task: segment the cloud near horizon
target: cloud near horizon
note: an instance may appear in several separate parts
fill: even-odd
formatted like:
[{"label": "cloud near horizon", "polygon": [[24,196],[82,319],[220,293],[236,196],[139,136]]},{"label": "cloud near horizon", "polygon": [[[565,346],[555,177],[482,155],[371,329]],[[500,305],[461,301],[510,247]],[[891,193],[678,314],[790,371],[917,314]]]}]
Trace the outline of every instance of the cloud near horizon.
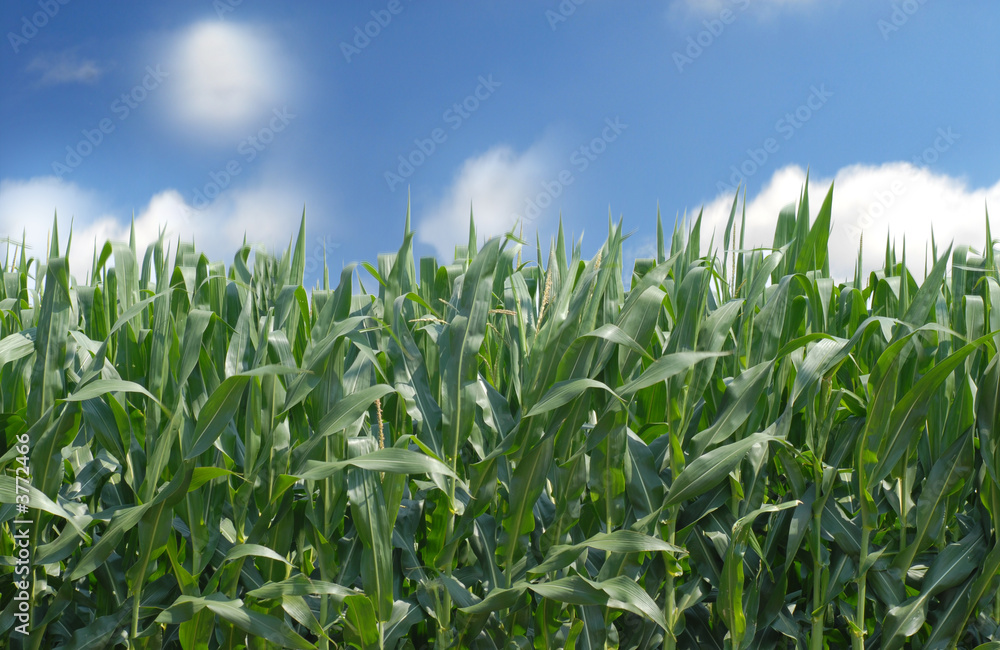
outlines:
[{"label": "cloud near horizon", "polygon": [[[810,217],[814,219],[830,186],[834,182],[831,231],[829,243],[831,275],[838,281],[853,277],[859,245],[863,245],[863,265],[865,272],[881,268],[884,263],[885,242],[889,236],[899,249],[905,237],[908,265],[917,278],[923,275],[925,252],[929,261],[932,230],[940,253],[951,243],[968,245],[981,252],[985,243],[986,208],[1000,206],[1000,181],[989,187],[975,188],[963,180],[906,162],[893,162],[880,165],[853,165],[840,169],[833,178],[809,178]],[[779,169],[757,194],[746,198],[746,247],[771,246],[777,216],[782,207],[797,201],[806,178],[806,170],[794,165]],[[715,233],[716,246],[721,242],[733,200],[733,194],[721,194],[705,205],[702,229],[703,250]]]},{"label": "cloud near horizon", "polygon": [[[831,273],[839,281],[852,277],[861,238],[865,272],[882,267],[887,236],[899,246],[905,239],[911,271],[922,278],[925,251],[929,251],[932,229],[940,252],[953,242],[983,251],[986,210],[1000,204],[1000,181],[989,187],[970,187],[966,181],[902,161],[876,165],[853,165],[841,169],[831,178],[809,178],[811,218],[815,217],[832,181],[834,187],[830,250]],[[175,188],[158,191],[135,216],[137,246],[140,251],[157,239],[162,228],[175,250],[177,239],[192,240],[213,259],[230,263],[246,236],[248,244],[282,250],[297,231],[304,189],[285,179],[270,179],[227,191],[200,211],[189,205]],[[536,195],[551,166],[545,153],[537,147],[520,154],[502,145],[466,161],[448,190],[416,225],[418,239],[433,246],[441,259],[451,261],[455,245],[467,242],[469,204],[473,206],[480,241],[509,231],[528,198]],[[63,248],[72,222],[71,270],[81,283],[89,272],[95,243],[129,240],[130,216],[113,207],[99,193],[53,176],[0,180],[0,236],[19,244],[24,235],[31,256],[44,257],[50,234],[54,210],[58,209],[60,240]],[[781,208],[796,201],[805,182],[806,170],[794,165],[777,170],[759,192],[746,198],[746,247],[771,246],[776,219]],[[719,248],[734,196],[725,192],[705,203],[702,230],[703,251],[712,241]],[[632,255],[647,256],[654,251],[648,236],[627,244]]]},{"label": "cloud near horizon", "polygon": [[441,261],[452,261],[456,244],[467,244],[470,207],[473,212],[479,240],[503,234],[511,230],[519,219],[529,228],[532,224],[532,216],[527,209],[529,202],[544,191],[543,183],[553,176],[553,159],[546,144],[538,144],[520,154],[504,144],[495,146],[484,153],[466,160],[449,187],[416,226],[418,240],[434,247]]},{"label": "cloud near horizon", "polygon": [[[852,165],[839,169],[833,178],[809,178],[810,217],[814,220],[831,183],[835,182],[830,240],[830,271],[836,279],[852,278],[859,246],[863,244],[863,265],[866,272],[882,267],[887,236],[900,247],[905,239],[911,273],[922,276],[926,250],[929,258],[932,229],[940,254],[952,241],[981,250],[984,244],[986,208],[1000,206],[1000,181],[989,187],[973,188],[964,180],[905,162],[891,162],[879,165]],[[525,218],[525,205],[544,188],[541,183],[552,176],[552,164],[540,145],[519,154],[502,144],[465,161],[448,189],[416,227],[419,241],[433,245],[440,259],[451,261],[455,245],[467,243],[469,210],[472,205],[480,241],[507,232],[520,215],[528,230],[539,223]],[[806,179],[806,170],[794,164],[777,170],[756,194],[748,195],[746,210],[746,246],[770,247],[778,214],[785,205],[796,203]],[[705,202],[702,231],[702,251],[712,243],[719,249],[733,199],[733,193],[724,192]],[[631,258],[655,255],[655,239],[646,235],[628,243],[626,252]],[[688,211],[690,221],[698,213],[697,209]]]},{"label": "cloud near horizon", "polygon": [[[245,239],[249,245],[279,253],[297,232],[302,211],[302,189],[289,182],[270,182],[227,191],[200,211],[189,205],[176,189],[165,189],[155,194],[134,217],[137,250],[141,256],[147,247],[156,241],[161,232],[174,251],[178,240],[192,241],[213,260],[224,260],[228,266]],[[72,244],[69,257],[71,273],[80,282],[84,282],[91,268],[95,246],[101,247],[105,241],[128,241],[132,220],[108,205],[98,193],[53,176],[26,179],[5,179],[0,182],[0,238],[10,241],[5,252],[9,255],[25,238],[30,257],[45,257],[52,228],[54,210],[58,212],[60,249],[64,250],[72,227]]]}]

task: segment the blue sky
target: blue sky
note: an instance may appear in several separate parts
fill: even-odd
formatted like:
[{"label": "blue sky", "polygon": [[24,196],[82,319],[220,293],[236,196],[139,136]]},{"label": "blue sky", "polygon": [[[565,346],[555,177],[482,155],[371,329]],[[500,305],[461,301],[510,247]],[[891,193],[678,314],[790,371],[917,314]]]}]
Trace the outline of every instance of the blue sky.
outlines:
[{"label": "blue sky", "polygon": [[398,248],[409,191],[419,254],[449,258],[455,244],[465,241],[470,203],[482,236],[504,233],[520,217],[530,240],[550,240],[561,212],[568,231],[584,237],[584,254],[593,255],[606,234],[608,213],[625,219],[627,264],[653,250],[657,204],[669,229],[675,217],[705,208],[706,240],[724,224],[736,182],[747,184],[747,231],[753,243],[768,244],[779,208],[796,200],[808,166],[814,210],[834,179],[833,272],[849,274],[863,233],[867,265],[876,266],[887,235],[906,238],[911,254],[921,258],[933,224],[937,239],[981,246],[985,207],[1000,211],[1000,83],[1000,4],[986,0],[952,3],[936,0],[665,0],[637,3],[585,0],[447,3],[407,0],[340,3],[184,0],[167,3],[85,3],[80,0],[5,0],[0,11],[0,236],[27,237],[34,250],[42,250],[56,209],[63,235],[73,218],[72,271],[83,280],[94,241],[125,238],[134,214],[140,246],[154,239],[162,227],[229,262],[243,238],[272,248],[287,245],[305,205],[313,282],[324,245],[332,268]]}]

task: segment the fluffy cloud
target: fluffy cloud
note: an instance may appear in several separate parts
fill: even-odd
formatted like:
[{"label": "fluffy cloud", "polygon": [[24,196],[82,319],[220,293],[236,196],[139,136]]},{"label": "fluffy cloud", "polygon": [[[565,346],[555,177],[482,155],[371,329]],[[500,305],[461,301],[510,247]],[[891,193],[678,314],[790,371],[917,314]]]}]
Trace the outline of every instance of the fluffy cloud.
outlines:
[{"label": "fluffy cloud", "polygon": [[[950,243],[965,244],[981,251],[985,243],[985,219],[987,207],[997,210],[1000,205],[1000,182],[985,188],[970,187],[966,181],[903,162],[894,162],[881,165],[854,165],[840,169],[833,179],[810,177],[809,188],[811,214],[814,218],[830,185],[834,181],[830,259],[831,272],[838,280],[853,277],[859,245],[863,237],[863,264],[865,272],[882,267],[887,236],[900,247],[905,235],[908,265],[919,278],[923,275],[925,250],[929,252],[932,230],[940,252]],[[805,182],[806,171],[794,165],[777,171],[757,196],[749,196],[746,208],[746,246],[768,246],[772,243],[777,215],[782,207],[796,200]],[[707,246],[714,230],[716,243],[721,241],[733,199],[732,195],[720,195],[705,206],[703,221],[703,244]]]},{"label": "fluffy cloud", "polygon": [[[302,188],[286,182],[229,190],[202,210],[196,210],[173,188],[155,194],[145,207],[136,214],[134,222],[137,248],[141,256],[148,245],[156,241],[162,230],[173,251],[178,239],[195,242],[211,259],[230,263],[246,235],[248,244],[280,252],[297,231],[302,209]],[[80,282],[84,281],[91,266],[95,244],[100,247],[106,241],[129,241],[130,217],[113,209],[96,193],[55,177],[40,177],[27,180],[0,180],[0,236],[19,244],[23,235],[27,242],[30,257],[45,257],[51,230],[54,208],[59,210],[60,250],[64,250],[72,218],[73,242],[70,253],[70,271]]]},{"label": "fluffy cloud", "polygon": [[501,145],[492,148],[483,154],[466,160],[450,187],[417,226],[418,240],[433,245],[441,261],[453,259],[455,245],[467,242],[470,205],[474,213],[478,237],[481,239],[503,234],[512,229],[519,218],[526,223],[537,213],[528,209],[530,202],[544,189],[542,183],[552,177],[552,159],[545,145],[537,145],[518,155],[509,147]]},{"label": "fluffy cloud", "polygon": [[[6,249],[13,255],[13,241],[18,247],[23,239],[26,243],[29,257],[44,258],[47,254],[47,246],[56,209],[60,211],[60,223],[64,229],[60,237],[61,244],[65,243],[70,220],[87,223],[97,223],[108,217],[103,208],[104,202],[98,194],[53,176],[22,180],[7,179],[0,181],[0,237],[8,243]],[[88,268],[90,260],[89,255],[85,260]]]},{"label": "fluffy cloud", "polygon": [[104,72],[94,60],[86,60],[78,58],[75,53],[69,52],[54,54],[46,54],[35,57],[27,66],[27,71],[39,74],[38,85],[52,85],[64,83],[92,83],[97,81]]},{"label": "fluffy cloud", "polygon": [[196,138],[227,141],[242,134],[273,110],[289,103],[290,71],[277,46],[262,29],[228,22],[202,22],[193,25],[177,36],[167,57],[170,80],[168,87],[170,112],[179,127],[192,133]]}]

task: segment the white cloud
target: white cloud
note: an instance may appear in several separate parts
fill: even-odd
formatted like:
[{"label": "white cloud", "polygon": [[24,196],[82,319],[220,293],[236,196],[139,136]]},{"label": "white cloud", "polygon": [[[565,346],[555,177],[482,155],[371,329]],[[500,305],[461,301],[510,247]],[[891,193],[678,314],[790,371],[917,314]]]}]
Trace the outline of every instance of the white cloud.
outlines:
[{"label": "white cloud", "polygon": [[503,234],[511,229],[519,217],[527,224],[528,203],[541,193],[551,196],[545,192],[542,183],[553,178],[551,159],[546,145],[537,145],[518,155],[508,146],[498,145],[479,156],[467,159],[457,174],[451,186],[417,225],[418,240],[434,246],[440,259],[449,261],[453,259],[455,244],[467,243],[470,205],[473,211],[480,244],[484,238]]},{"label": "white cloud", "polygon": [[92,83],[97,81],[104,72],[94,60],[85,59],[81,60],[72,51],[55,54],[44,54],[36,57],[27,65],[27,71],[39,73],[40,77],[38,81],[39,85],[51,85],[63,83]]},{"label": "white cloud", "polygon": [[[45,258],[54,215],[58,209],[60,228],[60,248],[64,248],[71,220],[77,223],[99,222],[108,215],[103,209],[104,200],[96,193],[52,176],[25,180],[5,179],[0,182],[0,237],[18,244],[24,239],[28,248],[28,255],[37,258]],[[13,254],[13,245],[8,248]]]},{"label": "white cloud", "polygon": [[303,197],[307,195],[301,186],[287,180],[279,181],[272,179],[266,183],[229,191],[203,210],[199,211],[187,207],[187,224],[178,231],[186,238],[193,237],[200,248],[210,252],[214,259],[223,259],[229,264],[245,237],[249,245],[280,253],[298,229],[303,208]]},{"label": "white cloud", "polygon": [[[298,230],[304,192],[293,183],[271,181],[254,187],[230,189],[202,210],[195,210],[174,188],[158,192],[135,216],[136,248],[141,257],[163,230],[172,251],[176,250],[176,240],[192,241],[211,259],[231,263],[246,234],[247,243],[279,254]],[[0,180],[0,235],[20,243],[23,230],[29,249],[29,257],[46,258],[54,208],[59,212],[60,250],[64,252],[72,218],[73,241],[70,253],[70,272],[81,282],[85,281],[91,265],[95,245],[102,246],[105,241],[129,241],[131,215],[114,210],[96,193],[55,177],[39,177],[26,180]]]},{"label": "white cloud", "polygon": [[[886,236],[897,243],[897,254],[905,234],[908,267],[919,277],[923,275],[925,250],[929,251],[932,228],[940,255],[949,243],[966,244],[982,252],[985,241],[985,218],[987,206],[995,212],[1000,208],[1000,182],[985,188],[970,187],[966,181],[903,162],[894,162],[881,165],[854,165],[840,169],[833,179],[809,178],[810,218],[815,218],[832,180],[834,185],[830,242],[830,263],[832,276],[841,280],[853,277],[859,242],[863,235],[863,265],[866,272],[883,267]],[[746,208],[746,246],[771,246],[777,217],[782,207],[797,200],[805,180],[805,171],[796,165],[779,169],[757,196],[749,196]],[[703,220],[703,245],[707,246],[714,230],[716,243],[721,242],[733,199],[732,195],[722,194],[706,205]]]},{"label": "white cloud", "polygon": [[273,110],[289,103],[291,73],[278,47],[263,29],[226,22],[202,22],[193,25],[177,36],[168,55],[170,112],[179,127],[189,131],[202,142],[205,138],[227,141],[242,135]]}]

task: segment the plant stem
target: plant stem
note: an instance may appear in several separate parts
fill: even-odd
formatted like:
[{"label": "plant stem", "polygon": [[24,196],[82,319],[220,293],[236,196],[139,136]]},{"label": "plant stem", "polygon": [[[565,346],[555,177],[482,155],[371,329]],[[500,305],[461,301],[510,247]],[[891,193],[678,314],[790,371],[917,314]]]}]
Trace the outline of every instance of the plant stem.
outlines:
[{"label": "plant stem", "polygon": [[[330,596],[321,596],[320,605],[320,620],[325,630],[325,623],[329,615],[328,612],[329,602]],[[329,646],[327,637],[320,637],[317,646],[318,650],[327,650]]]},{"label": "plant stem", "polygon": [[998,587],[993,599],[993,616],[994,622],[1000,621],[1000,587]]},{"label": "plant stem", "polygon": [[[664,650],[674,650],[676,647],[676,639],[674,635],[676,610],[676,606],[674,582],[674,576],[669,570],[669,565],[665,580],[665,594],[664,617],[669,628],[664,637],[664,642],[663,646]],[[668,523],[668,542],[673,545],[675,541],[675,526],[678,507],[676,506],[670,509]]]},{"label": "plant stem", "polygon": [[450,594],[445,586],[440,583],[434,587],[435,595],[434,601],[438,614],[438,625],[437,629],[435,647],[446,648],[451,647],[453,639],[452,640],[450,615],[451,603]]},{"label": "plant stem", "polygon": [[[822,579],[821,512],[814,505],[813,520],[813,538],[812,542],[813,550],[813,599],[812,628],[810,640],[810,650],[823,650],[825,633],[824,622],[824,616],[820,609],[820,605],[822,598]],[[818,499],[819,504],[824,502]]]},{"label": "plant stem", "polygon": [[[864,650],[864,636],[866,628],[865,621],[866,575],[867,571],[864,568],[867,562],[870,534],[870,530],[867,526],[863,526],[862,530],[861,547],[859,561],[859,565],[861,572],[858,581],[858,595],[856,621],[857,628],[852,639],[852,648],[855,650]],[[866,507],[863,503],[862,508]]]},{"label": "plant stem", "polygon": [[[330,604],[332,596],[328,595],[321,595],[319,603],[320,607],[320,614],[319,621],[322,628],[326,630],[328,626],[330,614]],[[321,580],[325,582],[332,582],[336,577],[330,574],[326,560],[322,552],[318,551],[316,557]],[[317,644],[318,650],[328,650],[329,647],[328,638],[321,636]],[[313,534],[318,539],[320,531],[316,530]]]},{"label": "plant stem", "polygon": [[[665,598],[664,613],[668,628],[664,638],[664,650],[674,650],[676,646],[676,639],[674,633],[677,614],[676,608],[674,576],[668,570],[665,581]],[[672,438],[669,453],[672,480],[676,479],[682,469],[683,456],[676,452],[681,449],[681,443],[673,439],[673,433],[671,433]],[[677,505],[670,508],[668,512],[668,523],[667,540],[670,544],[674,544],[676,540],[676,524],[681,506]],[[686,415],[682,414],[682,422],[686,423]]]},{"label": "plant stem", "polygon": [[138,638],[138,631],[139,609],[141,599],[142,585],[143,587],[142,580],[143,576],[140,575],[140,578],[137,582],[134,595],[132,617],[132,638]]},{"label": "plant stem", "polygon": [[907,493],[906,476],[906,470],[904,466],[901,477],[897,481],[897,492],[900,505],[900,531],[899,552],[901,555],[905,552],[907,544],[907,522],[908,512],[906,498]]},{"label": "plant stem", "polygon": [[[450,594],[445,586],[439,583],[438,587],[443,592],[440,598],[435,597],[438,616],[438,628],[435,647],[447,648],[451,646],[451,624],[450,617],[452,604]],[[442,556],[444,561],[444,572],[447,577],[452,577],[454,561],[454,546],[449,546],[455,529],[455,514],[454,507],[457,478],[452,478],[449,482],[447,523]],[[457,476],[459,443],[456,426],[456,435],[451,455],[449,459],[452,470]]]}]

